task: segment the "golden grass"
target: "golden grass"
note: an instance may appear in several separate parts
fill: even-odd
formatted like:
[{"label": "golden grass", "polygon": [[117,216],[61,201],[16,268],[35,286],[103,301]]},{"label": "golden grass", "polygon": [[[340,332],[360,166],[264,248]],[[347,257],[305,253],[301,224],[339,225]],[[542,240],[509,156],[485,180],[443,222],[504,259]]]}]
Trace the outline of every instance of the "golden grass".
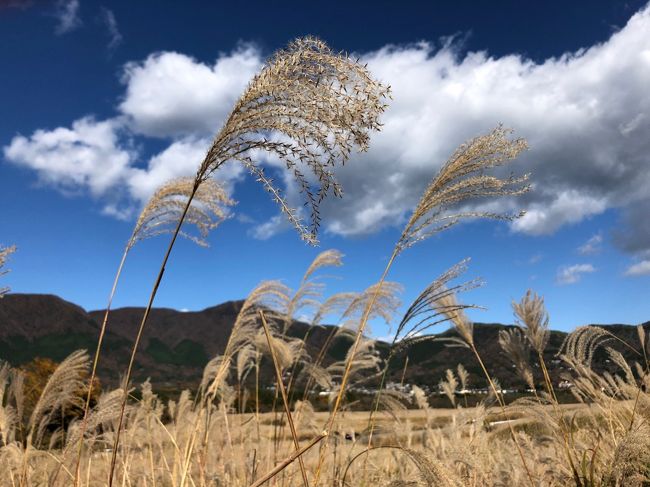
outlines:
[{"label": "golden grass", "polygon": [[[242,163],[269,192],[305,241],[314,244],[320,221],[319,206],[327,195],[342,195],[334,170],[356,149],[367,150],[371,133],[379,129],[389,90],[371,77],[366,67],[313,38],[298,39],[271,57],[237,102],[192,178],[169,182],[156,193],[139,218],[116,273],[92,366],[85,351],[74,352],[53,372],[33,410],[25,411],[24,373],[6,364],[0,367],[0,484],[14,487],[49,486],[277,486],[504,486],[529,484],[535,486],[641,486],[650,483],[650,382],[646,330],[639,329],[639,345],[623,343],[638,359],[630,361],[608,343],[617,338],[599,328],[583,327],[569,335],[560,353],[578,405],[559,405],[543,356],[548,340],[548,319],[543,300],[530,292],[513,305],[519,329],[501,334],[499,343],[533,393],[506,405],[497,377],[492,377],[476,346],[473,323],[466,317],[457,294],[479,283],[453,284],[466,268],[465,260],[431,282],[398,322],[387,360],[381,357],[366,328],[371,319],[395,320],[401,286],[386,279],[398,256],[415,244],[468,218],[512,219],[522,214],[492,213],[471,209],[475,199],[516,196],[528,191],[527,176],[501,178],[486,173],[513,160],[528,146],[501,126],[460,146],[430,183],[403,230],[378,281],[365,290],[326,297],[318,273],[323,268],[341,265],[342,255],[330,249],[316,257],[296,291],[277,281],[262,282],[245,300],[222,354],[209,360],[197,391],[181,391],[175,400],[161,401],[148,381],[140,385],[136,401],[130,381],[135,355],[176,238],[181,234],[203,245],[208,232],[227,216],[227,207],[233,203],[211,178],[225,163]],[[106,391],[91,408],[91,386],[85,395],[82,379],[90,368],[92,385],[113,298],[128,251],[139,240],[163,233],[172,235],[141,322],[121,389]],[[429,328],[447,322],[457,331],[450,344],[469,348],[492,393],[474,407],[468,407],[457,389],[469,380],[464,364],[451,364],[440,387],[454,409],[433,409],[424,390],[383,389],[392,357],[412,344],[430,339]],[[292,208],[259,165],[262,153],[280,159],[301,190],[309,216]],[[304,339],[291,338],[289,330],[295,316],[309,312],[312,327],[320,326],[326,316],[337,315],[340,326],[331,332],[314,358],[308,354]],[[273,364],[276,385],[271,413],[261,413],[261,368]],[[374,386],[371,411],[354,411],[352,386]],[[353,341],[343,359],[329,363],[325,360],[335,339],[343,334]],[[615,374],[595,372],[591,359],[602,348],[619,371]],[[319,392],[327,396],[327,413],[314,412]],[[0,269],[12,248],[0,250]],[[183,225],[193,224],[199,234],[191,234]],[[534,379],[533,369],[541,370],[542,381]]]}]

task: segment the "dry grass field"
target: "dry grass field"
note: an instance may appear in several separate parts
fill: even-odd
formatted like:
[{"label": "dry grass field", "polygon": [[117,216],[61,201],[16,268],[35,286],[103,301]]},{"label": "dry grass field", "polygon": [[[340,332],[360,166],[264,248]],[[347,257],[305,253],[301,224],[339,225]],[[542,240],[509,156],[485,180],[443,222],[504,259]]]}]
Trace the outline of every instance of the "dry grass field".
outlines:
[{"label": "dry grass field", "polygon": [[[390,98],[389,89],[373,79],[366,67],[312,38],[304,38],[275,54],[242,94],[193,177],[164,184],[145,207],[123,252],[95,351],[77,351],[53,368],[39,384],[24,370],[0,363],[0,485],[13,487],[50,486],[243,487],[388,486],[641,486],[650,483],[650,383],[646,330],[639,326],[637,343],[624,343],[603,328],[583,327],[568,335],[557,359],[563,362],[577,405],[560,405],[543,356],[549,339],[549,318],[542,298],[530,292],[513,304],[517,327],[500,332],[499,345],[529,389],[527,396],[506,404],[501,387],[478,351],[473,325],[459,296],[477,282],[458,282],[468,263],[461,262],[431,281],[400,319],[395,320],[399,285],[387,280],[392,266],[411,246],[468,218],[514,219],[521,215],[468,210],[467,204],[475,199],[513,198],[528,191],[527,176],[505,175],[503,170],[527,145],[501,126],[460,146],[434,176],[406,225],[376,283],[364,291],[327,295],[318,274],[321,269],[341,265],[341,253],[331,250],[319,253],[295,291],[278,281],[263,282],[250,293],[236,319],[223,353],[209,360],[198,389],[183,391],[170,400],[158,398],[151,383],[131,384],[135,357],[174,243],[179,235],[205,245],[205,235],[220,223],[232,202],[212,177],[227,162],[241,163],[270,193],[306,243],[315,243],[320,220],[319,206],[328,195],[342,195],[333,168],[346,160],[353,149],[367,150],[371,132],[381,129],[379,118]],[[105,331],[111,326],[110,306],[130,250],[141,240],[163,234],[172,235],[136,336],[120,387],[100,392],[95,386]],[[467,349],[489,393],[474,407],[465,407],[460,394],[468,375],[462,364],[451,363],[440,387],[453,409],[431,409],[428,395],[415,385],[407,394],[384,383],[393,357],[410,346],[431,339],[431,328],[444,323],[456,332],[446,344]],[[323,359],[333,341],[327,339],[318,355],[306,353],[304,341],[287,334],[294,317],[311,309],[310,322],[314,328],[333,315],[339,324],[331,336],[347,335],[351,345],[342,359],[327,364]],[[302,190],[306,206],[294,210],[259,165],[260,153],[282,162]],[[394,324],[388,357],[380,357],[366,327],[375,318]],[[260,382],[260,367],[268,367],[275,380],[271,413],[260,413],[260,392],[270,387]],[[374,379],[370,410],[358,413],[351,390],[365,386]],[[617,372],[598,373],[591,368],[594,353],[606,353]],[[326,397],[326,412],[314,412],[313,397]],[[628,361],[612,344],[626,347],[636,359]],[[10,252],[0,250],[0,267]]]}]

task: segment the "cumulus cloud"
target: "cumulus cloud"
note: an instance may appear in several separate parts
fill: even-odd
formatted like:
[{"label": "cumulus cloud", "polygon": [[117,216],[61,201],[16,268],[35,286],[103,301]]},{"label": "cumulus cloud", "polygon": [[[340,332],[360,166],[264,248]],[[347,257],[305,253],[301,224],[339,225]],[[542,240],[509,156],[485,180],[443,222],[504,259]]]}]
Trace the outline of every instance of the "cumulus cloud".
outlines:
[{"label": "cumulus cloud", "polygon": [[596,234],[586,241],[583,245],[579,246],[577,250],[579,254],[586,255],[591,255],[601,253],[602,249],[601,245],[603,241],[603,238],[601,234]]},{"label": "cumulus cloud", "polygon": [[79,13],[80,4],[78,0],[58,0],[56,4],[54,15],[58,22],[55,31],[58,36],[69,32],[81,26],[82,22]]},{"label": "cumulus cloud", "polygon": [[122,123],[117,119],[97,121],[90,117],[85,117],[74,122],[71,128],[60,127],[50,131],[38,130],[28,137],[20,135],[13,138],[10,144],[3,148],[5,159],[36,171],[40,181],[68,192],[87,189],[95,196],[102,196],[122,182],[124,173],[133,161],[134,153],[122,144],[118,135]]},{"label": "cumulus cloud", "polygon": [[581,280],[583,274],[596,272],[596,269],[590,264],[577,264],[575,265],[567,266],[559,268],[557,274],[556,278],[556,282],[561,285],[575,284]]},{"label": "cumulus cloud", "polygon": [[630,266],[626,269],[625,274],[627,276],[635,276],[650,275],[650,260],[643,260]]},{"label": "cumulus cloud", "polygon": [[528,215],[513,224],[513,230],[534,235],[550,234],[567,224],[575,223],[613,207],[625,208],[638,206],[646,193],[650,178],[648,158],[650,121],[645,115],[650,109],[650,9],[646,8],[632,17],[627,26],[599,45],[538,63],[514,55],[496,58],[482,52],[459,56],[452,45],[436,50],[426,43],[405,47],[388,47],[363,56],[373,73],[392,85],[393,101],[384,118],[384,131],[373,138],[370,152],[352,161],[340,173],[347,195],[342,202],[329,205],[330,213],[323,216],[332,232],[346,234],[360,233],[398,222],[410,211],[430,178],[460,142],[474,135],[486,132],[499,122],[517,129],[517,134],[528,138],[531,148],[520,160],[519,170],[532,173],[533,191],[522,201]]},{"label": "cumulus cloud", "polygon": [[[544,236],[614,208],[622,211],[621,227],[614,240],[619,247],[638,256],[650,251],[650,224],[644,216],[648,207],[650,122],[650,6],[632,16],[628,24],[601,44],[536,63],[519,55],[494,57],[485,52],[463,53],[453,42],[437,47],[430,43],[386,47],[372,52],[358,54],[374,75],[392,86],[393,100],[383,118],[383,132],[373,135],[369,152],[355,156],[337,173],[345,192],[343,200],[327,200],[321,209],[325,231],[340,235],[360,235],[403,223],[427,184],[457,145],[471,137],[488,132],[500,122],[516,129],[516,135],[528,138],[531,148],[517,164],[520,172],[532,172],[533,191],[515,202],[486,203],[494,211],[525,207],[529,213],[512,224],[512,231]],[[129,159],[126,181],[132,195],[139,199],[165,178],[193,168],[246,84],[262,65],[262,54],[252,45],[242,45],[232,52],[220,54],[214,62],[204,62],[178,52],[159,52],[125,66],[122,78],[126,90],[117,107],[120,122],[128,129],[128,137],[149,136],[168,140],[168,147],[150,159],[143,169]],[[277,217],[252,233],[261,238],[282,230]],[[285,175],[286,192],[290,200],[297,191]],[[15,138],[4,152],[11,155],[19,144]],[[25,157],[14,156],[13,161],[32,167]],[[125,150],[120,139],[114,145],[117,152]],[[48,168],[37,167],[44,180]],[[241,176],[234,171],[233,182]],[[54,179],[62,179],[56,169]]]},{"label": "cumulus cloud", "polygon": [[650,259],[650,219],[648,215],[650,211],[650,198],[638,202],[638,203],[624,208],[619,227],[614,231],[614,242],[623,250],[637,255],[643,258]]},{"label": "cumulus cloud", "polygon": [[186,55],[174,52],[164,52],[153,54],[142,62],[134,62],[126,64],[122,79],[126,86],[126,94],[119,106],[120,111],[128,117],[135,132],[151,136],[162,137],[170,136],[175,137],[191,134],[212,135],[221,126],[236,100],[261,65],[262,61],[259,51],[250,45],[243,45],[233,53],[221,55],[211,66]]},{"label": "cumulus cloud", "polygon": [[[5,160],[35,170],[41,182],[57,188],[66,193],[89,192],[92,196],[104,199],[103,213],[120,219],[129,218],[134,210],[148,200],[158,187],[170,179],[194,174],[210,143],[209,139],[186,138],[175,141],[165,149],[149,158],[144,167],[138,167],[139,155],[120,134],[124,130],[125,120],[118,118],[98,122],[89,116],[74,122],[71,128],[57,128],[50,131],[38,130],[29,137],[20,135],[13,138],[10,144],[3,149]],[[223,182],[228,192],[232,192],[233,184],[243,177],[243,168],[230,163],[219,171],[218,179]]]},{"label": "cumulus cloud", "polygon": [[111,51],[118,47],[122,43],[123,37],[119,30],[116,18],[112,11],[102,6],[101,13],[101,18],[105,25],[108,32],[109,38],[108,48],[110,52]]}]

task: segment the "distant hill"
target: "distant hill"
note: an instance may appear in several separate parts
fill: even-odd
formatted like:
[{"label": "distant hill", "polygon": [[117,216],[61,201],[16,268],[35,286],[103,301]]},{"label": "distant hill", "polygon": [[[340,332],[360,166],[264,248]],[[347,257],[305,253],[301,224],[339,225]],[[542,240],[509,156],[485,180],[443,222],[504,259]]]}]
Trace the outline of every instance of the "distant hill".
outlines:
[{"label": "distant hill", "polygon": [[[242,301],[231,301],[196,312],[184,312],[163,308],[154,308],[144,334],[140,353],[137,357],[134,378],[138,382],[150,377],[155,387],[169,388],[194,387],[199,382],[204,365],[210,358],[223,352]],[[54,295],[10,294],[0,301],[0,358],[18,366],[38,356],[60,360],[76,349],[84,348],[93,353],[104,311],[87,311]],[[461,362],[470,373],[470,383],[478,387],[484,384],[479,367],[469,350],[455,347],[451,348],[439,341],[415,344],[393,360],[389,380],[400,381],[407,354],[409,359],[405,378],[406,382],[435,387],[443,376],[447,368],[454,368]],[[140,308],[120,308],[112,311],[99,371],[101,381],[114,385],[127,364],[131,345],[144,310]],[[498,344],[498,332],[508,326],[499,324],[475,324],[475,341],[489,371],[504,386],[523,386]],[[554,357],[567,334],[553,330],[545,357],[555,381],[559,379],[563,365]],[[307,351],[315,357],[332,330],[329,326],[315,328],[308,334]],[[613,333],[633,344],[638,345],[637,331],[633,325],[603,325]],[[349,339],[341,336],[331,347],[326,363],[343,358],[351,343]],[[289,335],[302,338],[310,328],[307,324],[295,321],[290,328]],[[605,354],[597,354],[595,368],[614,371]],[[377,347],[383,355],[387,354],[388,344],[379,341]],[[636,359],[628,349],[618,347],[628,358]],[[438,335],[442,337],[455,335],[452,329]],[[272,380],[269,369],[263,376],[264,380]],[[643,326],[650,328],[650,321]]]}]

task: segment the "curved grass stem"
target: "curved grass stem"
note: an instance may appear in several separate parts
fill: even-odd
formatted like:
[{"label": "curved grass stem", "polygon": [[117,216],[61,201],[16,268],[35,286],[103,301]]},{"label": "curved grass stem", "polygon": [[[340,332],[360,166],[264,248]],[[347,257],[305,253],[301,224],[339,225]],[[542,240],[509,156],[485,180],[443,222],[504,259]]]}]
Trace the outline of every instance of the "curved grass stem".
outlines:
[{"label": "curved grass stem", "polygon": [[112,454],[108,486],[112,487],[115,467],[116,463],[121,431],[123,423],[126,405],[128,398],[128,385],[130,381],[137,351],[157,293],[160,284],[164,275],[165,267],[170,255],[183,223],[201,181],[197,180],[191,193],[188,198],[185,206],[172,237],[164,257],[157,277],[154,283],[151,294],[135,339],[126,375],[124,381],[124,397],[121,406],[119,419]]}]

